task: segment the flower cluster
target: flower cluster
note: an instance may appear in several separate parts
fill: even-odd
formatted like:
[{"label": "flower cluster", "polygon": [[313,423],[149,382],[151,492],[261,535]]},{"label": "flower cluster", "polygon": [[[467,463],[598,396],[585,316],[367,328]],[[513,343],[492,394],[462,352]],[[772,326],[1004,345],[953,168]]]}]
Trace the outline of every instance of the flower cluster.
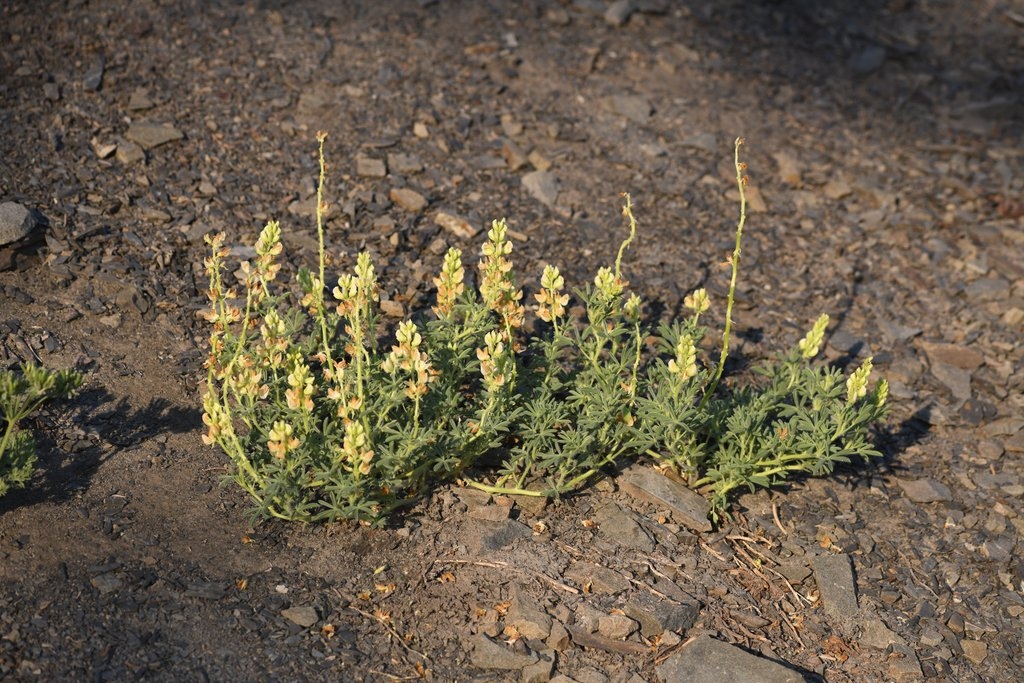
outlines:
[{"label": "flower cluster", "polygon": [[481,279],[479,289],[485,305],[500,315],[507,337],[509,331],[521,327],[524,319],[525,309],[521,302],[524,293],[516,287],[511,274],[512,264],[508,257],[512,251],[512,243],[506,239],[507,227],[504,219],[493,221],[487,236],[488,240],[482,247],[482,257],[479,264]]},{"label": "flower cluster", "polygon": [[285,394],[287,407],[292,410],[296,410],[306,413],[311,413],[314,407],[313,398],[314,393],[313,380],[309,366],[304,362],[298,353],[293,352],[289,360],[290,371],[287,377],[288,388]]},{"label": "flower cluster", "polygon": [[812,328],[805,337],[798,342],[798,347],[804,359],[810,359],[815,357],[819,352],[829,320],[828,314],[822,314],[817,320]]},{"label": "flower cluster", "polygon": [[278,459],[284,459],[289,452],[293,451],[299,447],[301,443],[299,439],[293,436],[293,429],[292,425],[284,421],[275,421],[269,433],[269,438],[267,444],[268,449],[271,455]]},{"label": "flower cluster", "polygon": [[684,297],[684,305],[688,308],[694,311],[695,315],[698,316],[710,309],[710,301],[706,289],[701,288]]},{"label": "flower cluster", "polygon": [[437,289],[436,305],[431,309],[440,318],[448,318],[452,313],[457,300],[465,291],[464,279],[465,271],[461,261],[461,250],[452,247],[445,255],[441,272],[439,277],[432,279]]},{"label": "flower cluster", "polygon": [[679,340],[675,350],[675,357],[668,361],[668,371],[673,374],[680,376],[681,379],[688,379],[697,375],[697,354],[696,347],[692,338],[687,335],[682,335]]},{"label": "flower cluster", "polygon": [[351,467],[363,475],[369,474],[371,470],[370,464],[374,457],[374,450],[368,446],[366,430],[361,422],[352,420],[345,423],[345,433],[342,448],[342,455]]},{"label": "flower cluster", "polygon": [[408,320],[400,323],[396,336],[399,345],[393,346],[391,351],[381,364],[381,368],[387,373],[393,376],[401,371],[410,375],[405,392],[410,399],[418,399],[426,394],[428,390],[428,384],[434,380],[437,373],[431,366],[430,360],[427,354],[419,350],[422,339],[413,322]]},{"label": "flower cluster", "polygon": [[503,340],[503,334],[498,331],[492,331],[487,333],[484,340],[485,347],[476,349],[477,358],[480,362],[480,370],[485,388],[489,393],[494,393],[506,384],[514,372],[514,360],[510,350]]},{"label": "flower cluster", "polygon": [[[367,252],[362,252],[358,255],[354,273],[344,273],[337,279],[337,285],[333,290],[333,296],[338,301],[337,312],[340,316],[353,320],[368,317],[363,315],[379,298],[374,266]],[[348,333],[353,334],[350,329]]]},{"label": "flower cluster", "polygon": [[624,289],[630,283],[619,276],[618,276],[608,267],[600,267],[595,277],[594,284],[599,297],[604,301],[609,302],[616,300],[623,293]]},{"label": "flower cluster", "polygon": [[213,394],[207,393],[204,399],[204,412],[202,418],[203,422],[207,427],[207,433],[202,436],[203,442],[208,445],[214,445],[233,433],[230,416]]},{"label": "flower cluster", "polygon": [[537,314],[540,319],[546,322],[557,324],[558,319],[562,317],[566,311],[565,307],[569,301],[569,294],[561,294],[565,284],[564,280],[557,267],[550,265],[545,265],[540,282],[542,290],[534,295],[538,303]]}]

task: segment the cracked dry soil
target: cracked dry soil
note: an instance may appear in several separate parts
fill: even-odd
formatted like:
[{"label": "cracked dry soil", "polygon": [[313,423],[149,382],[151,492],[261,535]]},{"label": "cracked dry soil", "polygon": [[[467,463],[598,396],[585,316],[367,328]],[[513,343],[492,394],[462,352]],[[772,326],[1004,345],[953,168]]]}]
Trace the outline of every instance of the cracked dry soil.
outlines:
[{"label": "cracked dry soil", "polygon": [[[1010,681],[1024,668],[1021,530],[1024,526],[1024,412],[1021,332],[1024,321],[1024,106],[1024,11],[1012,0],[751,1],[614,3],[587,1],[464,2],[15,0],[0,4],[0,198],[35,210],[42,221],[30,239],[0,248],[0,363],[34,360],[87,373],[82,394],[29,420],[40,439],[39,472],[29,487],[0,500],[0,675],[5,680],[510,680],[611,681],[714,680],[716,662],[700,658],[691,638],[755,657],[749,680],[904,681]],[[314,259],[315,131],[328,130],[329,247],[340,269],[362,248],[374,254],[392,314],[423,310],[446,247],[477,253],[479,239],[437,223],[438,212],[454,215],[475,230],[504,215],[517,236],[516,267],[528,286],[550,259],[577,285],[612,258],[622,233],[618,192],[632,193],[642,234],[627,258],[626,275],[656,314],[671,315],[693,287],[709,287],[719,331],[737,206],[731,163],[733,137],[744,135],[753,188],[738,303],[734,380],[743,381],[745,363],[790,346],[822,311],[833,316],[826,356],[841,365],[871,356],[892,385],[893,413],[878,436],[885,459],[737,500],[735,520],[713,531],[688,529],[673,509],[646,502],[612,475],[578,495],[539,508],[524,501],[484,500],[455,485],[442,487],[385,529],[249,524],[241,492],[217,485],[227,460],[202,444],[199,393],[204,355],[204,233],[220,229],[241,255],[267,219],[280,218],[291,270]]]}]

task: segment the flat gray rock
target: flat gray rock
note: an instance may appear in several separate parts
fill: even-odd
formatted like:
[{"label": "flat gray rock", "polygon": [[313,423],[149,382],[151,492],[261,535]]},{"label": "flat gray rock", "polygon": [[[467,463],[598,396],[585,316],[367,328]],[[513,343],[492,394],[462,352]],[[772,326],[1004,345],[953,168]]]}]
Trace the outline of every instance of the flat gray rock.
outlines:
[{"label": "flat gray rock", "polygon": [[36,219],[32,212],[20,204],[13,202],[2,202],[0,206],[0,245],[8,244],[26,237],[33,229],[37,223]]},{"label": "flat gray rock", "polygon": [[672,512],[674,520],[696,531],[709,532],[713,529],[708,517],[710,504],[704,497],[681,484],[672,480],[650,468],[639,465],[630,465],[618,479],[618,484],[625,492],[659,506],[667,506]]},{"label": "flat gray rock", "polygon": [[611,542],[623,547],[649,552],[654,549],[655,543],[648,533],[634,520],[632,516],[615,503],[609,503],[597,510],[593,519],[598,522],[601,535]]},{"label": "flat gray rock", "polygon": [[472,647],[471,660],[474,667],[486,669],[493,669],[514,670],[523,669],[537,662],[539,658],[537,654],[528,650],[524,653],[518,652],[494,640],[483,634],[477,634],[471,638]]},{"label": "flat gray rock", "polygon": [[776,662],[750,653],[740,648],[704,635],[693,640],[657,667],[656,671],[663,683],[722,683],[727,681],[731,683],[805,683],[805,678],[799,673]]},{"label": "flat gray rock", "polygon": [[481,230],[473,225],[466,219],[462,217],[445,210],[440,210],[435,214],[434,219],[435,223],[445,230],[462,239],[470,239],[476,236]]},{"label": "flat gray rock", "polygon": [[858,608],[858,603],[851,561],[849,556],[845,554],[832,554],[815,557],[813,563],[814,574],[826,614],[837,619],[846,619],[856,615]]},{"label": "flat gray rock", "polygon": [[316,609],[311,606],[298,606],[284,609],[281,613],[282,617],[304,628],[308,628],[314,625],[318,619],[318,615]]},{"label": "flat gray rock", "polygon": [[971,375],[970,371],[951,365],[943,363],[933,363],[930,369],[932,375],[944,385],[950,391],[954,398],[964,401],[970,398],[972,394],[971,387]]},{"label": "flat gray rock", "polygon": [[137,144],[142,148],[148,150],[183,138],[184,134],[171,124],[146,122],[138,122],[130,125],[125,135],[127,139]]},{"label": "flat gray rock", "polygon": [[951,493],[948,487],[934,480],[925,478],[926,479],[908,480],[897,480],[899,485],[910,500],[916,503],[924,503],[948,501],[952,500]]},{"label": "flat gray rock", "polygon": [[642,634],[649,638],[667,631],[683,634],[693,627],[699,612],[699,605],[694,602],[688,602],[680,604],[674,604],[644,591],[628,600],[622,609],[625,614],[638,622]]},{"label": "flat gray rock", "polygon": [[610,105],[612,110],[630,121],[637,124],[644,124],[649,120],[653,112],[651,104],[645,99],[641,97],[629,95],[617,95],[610,98]]},{"label": "flat gray rock", "polygon": [[530,538],[532,534],[531,529],[516,521],[509,519],[495,522],[471,519],[466,526],[466,545],[472,554],[485,554],[499,550],[511,545],[517,540]]},{"label": "flat gray rock", "polygon": [[533,171],[523,176],[522,180],[522,184],[533,197],[550,208],[553,207],[558,196],[559,190],[559,184],[555,175],[549,171]]},{"label": "flat gray rock", "polygon": [[920,345],[928,357],[930,364],[944,364],[971,371],[976,369],[984,363],[984,356],[976,350],[963,345],[943,343],[921,342]]},{"label": "flat gray rock", "polygon": [[578,562],[567,569],[564,573],[564,577],[596,593],[613,594],[629,590],[631,583],[626,577],[611,569],[587,562]]},{"label": "flat gray rock", "polygon": [[866,620],[862,626],[862,633],[858,643],[880,650],[885,650],[892,644],[906,645],[906,642],[898,635],[889,629],[883,621],[875,616]]}]

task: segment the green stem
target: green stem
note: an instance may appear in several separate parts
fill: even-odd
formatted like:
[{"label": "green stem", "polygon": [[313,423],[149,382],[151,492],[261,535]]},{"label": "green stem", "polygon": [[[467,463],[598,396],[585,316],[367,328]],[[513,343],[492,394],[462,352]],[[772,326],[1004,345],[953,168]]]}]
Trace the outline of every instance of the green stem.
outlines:
[{"label": "green stem", "polygon": [[319,274],[320,290],[316,295],[318,303],[318,321],[320,326],[322,347],[327,360],[327,367],[332,367],[331,356],[325,309],[326,305],[323,292],[326,285],[325,272],[325,245],[323,219],[323,192],[326,176],[326,164],[324,154],[324,142],[328,134],[321,131],[317,136],[319,144],[319,175],[317,187],[317,202],[316,213],[318,237]]},{"label": "green stem", "polygon": [[718,366],[713,380],[701,402],[700,409],[704,408],[717,389],[719,383],[723,373],[728,354],[736,286],[741,255],[741,241],[746,219],[745,179],[742,172],[746,166],[739,161],[739,148],[743,143],[743,138],[736,138],[734,152],[734,163],[738,188],[740,196],[740,218],[736,230],[734,251],[731,260],[732,269],[723,334],[722,349]]}]

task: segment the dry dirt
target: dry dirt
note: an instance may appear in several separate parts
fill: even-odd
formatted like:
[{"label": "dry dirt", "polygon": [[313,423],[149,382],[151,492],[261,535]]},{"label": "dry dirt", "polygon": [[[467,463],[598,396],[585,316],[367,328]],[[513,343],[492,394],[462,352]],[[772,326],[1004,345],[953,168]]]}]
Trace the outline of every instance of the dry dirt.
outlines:
[{"label": "dry dirt", "polygon": [[[622,26],[606,21],[603,2],[468,2],[14,0],[0,4],[0,198],[34,209],[43,221],[31,240],[0,248],[0,363],[9,368],[26,359],[85,372],[82,394],[28,421],[40,438],[39,472],[30,487],[0,499],[0,675],[6,680],[498,680],[659,681],[658,667],[701,633],[783,663],[808,681],[1009,681],[1021,677],[1024,564],[1017,553],[1024,520],[1024,411],[1021,333],[1024,322],[1024,7],[1011,0],[643,2]],[[223,230],[234,247],[250,245],[266,219],[281,219],[292,266],[313,262],[317,129],[329,132],[330,248],[341,268],[362,248],[373,252],[388,297],[407,311],[423,309],[445,247],[478,248],[435,224],[439,209],[461,215],[477,228],[502,215],[523,239],[516,247],[519,273],[537,273],[550,259],[576,284],[612,258],[622,233],[618,193],[632,193],[642,234],[628,258],[627,278],[667,316],[698,285],[723,298],[737,206],[731,164],[733,138],[744,135],[753,188],[738,313],[738,360],[760,359],[793,343],[822,311],[832,315],[827,358],[843,364],[871,355],[892,384],[893,414],[878,437],[886,459],[778,491],[740,497],[735,521],[713,532],[691,533],[671,513],[626,494],[611,476],[583,493],[540,509],[517,502],[506,514],[456,486],[443,487],[385,529],[250,524],[241,491],[218,485],[228,461],[201,442],[199,387],[203,377],[204,233]],[[592,629],[650,599],[697,612],[659,633],[616,634],[614,618]],[[822,557],[853,562],[857,612],[839,615],[826,604]],[[525,659],[499,670],[483,633]],[[159,144],[139,133],[142,121],[180,133]],[[425,208],[392,201],[400,187],[422,196]],[[521,672],[532,651],[551,663]]]}]

